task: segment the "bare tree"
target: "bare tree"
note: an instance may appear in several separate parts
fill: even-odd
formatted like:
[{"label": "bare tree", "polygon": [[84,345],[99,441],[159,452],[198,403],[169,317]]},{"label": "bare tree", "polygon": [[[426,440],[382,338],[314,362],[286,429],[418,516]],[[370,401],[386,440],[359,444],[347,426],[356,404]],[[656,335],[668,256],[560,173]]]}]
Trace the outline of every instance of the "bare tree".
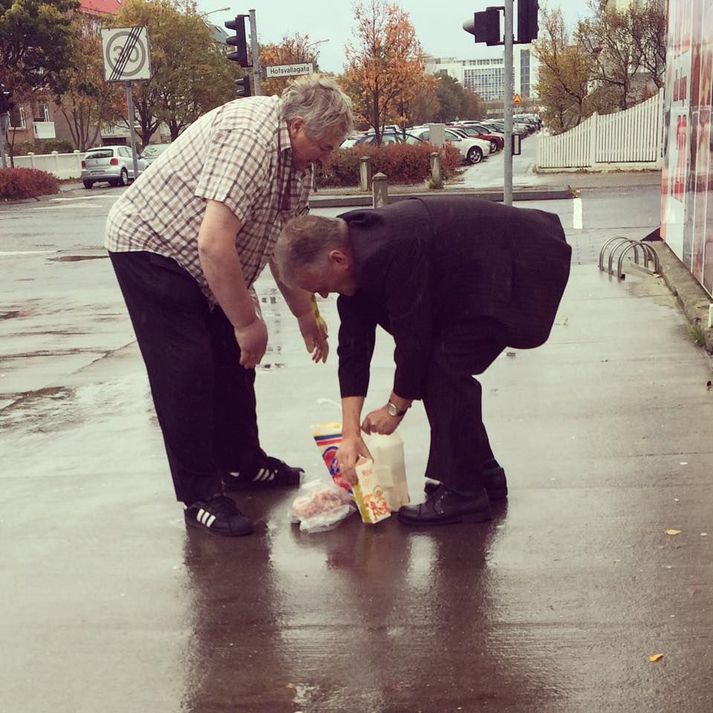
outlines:
[{"label": "bare tree", "polygon": [[589,0],[589,6],[593,13],[593,18],[580,21],[576,32],[577,42],[585,53],[594,58],[595,66],[594,76],[600,87],[615,93],[618,107],[624,109],[635,104],[650,93],[647,85],[650,79],[657,87],[662,87],[666,49],[666,20],[664,11],[656,0],[633,4],[624,10],[619,10],[609,5],[606,0]]},{"label": "bare tree", "polygon": [[665,12],[660,3],[655,0],[647,0],[645,4],[632,5],[630,11],[632,18],[632,39],[641,58],[641,67],[648,73],[651,80],[657,88],[663,87],[666,64],[667,38],[667,20]]},{"label": "bare tree", "polygon": [[543,109],[543,119],[550,129],[559,133],[579,124],[587,115],[586,102],[593,73],[593,61],[591,56],[581,51],[580,47],[572,43],[566,30],[561,9],[557,8],[550,10],[543,8],[540,14],[540,27],[539,38],[534,45],[534,52],[540,62],[539,79],[537,85],[537,90]]}]

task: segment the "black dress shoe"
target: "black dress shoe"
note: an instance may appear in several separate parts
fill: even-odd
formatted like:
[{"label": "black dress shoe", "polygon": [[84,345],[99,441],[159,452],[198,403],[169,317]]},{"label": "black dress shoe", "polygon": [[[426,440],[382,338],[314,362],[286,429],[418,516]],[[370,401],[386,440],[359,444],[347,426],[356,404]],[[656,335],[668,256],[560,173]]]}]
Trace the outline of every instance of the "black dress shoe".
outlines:
[{"label": "black dress shoe", "polygon": [[[506,499],[508,494],[507,478],[504,470],[500,465],[493,468],[486,468],[484,471],[485,481],[485,485],[490,501],[497,501]],[[440,481],[429,478],[425,478],[424,491],[430,495],[441,485]]]},{"label": "black dress shoe", "polygon": [[429,498],[423,504],[403,506],[398,512],[398,519],[405,524],[425,526],[448,524],[462,522],[483,522],[491,519],[491,513],[489,499],[485,489],[473,494],[464,495],[456,493],[441,484]]}]

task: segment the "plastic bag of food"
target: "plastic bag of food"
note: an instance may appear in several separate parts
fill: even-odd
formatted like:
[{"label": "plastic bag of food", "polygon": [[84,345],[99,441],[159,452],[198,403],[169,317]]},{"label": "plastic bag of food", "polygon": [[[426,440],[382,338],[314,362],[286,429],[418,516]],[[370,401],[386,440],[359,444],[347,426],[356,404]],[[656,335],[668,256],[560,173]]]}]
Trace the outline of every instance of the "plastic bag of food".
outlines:
[{"label": "plastic bag of food", "polygon": [[337,422],[324,423],[316,424],[311,427],[314,440],[319,449],[325,464],[334,483],[346,491],[351,493],[352,487],[348,479],[342,473],[336,458],[336,454],[342,440],[341,423]]},{"label": "plastic bag of food", "polygon": [[312,533],[333,529],[356,510],[352,497],[343,489],[331,483],[327,484],[318,481],[314,481],[302,487],[299,494],[292,503],[290,514],[293,523],[299,523],[301,531]]}]

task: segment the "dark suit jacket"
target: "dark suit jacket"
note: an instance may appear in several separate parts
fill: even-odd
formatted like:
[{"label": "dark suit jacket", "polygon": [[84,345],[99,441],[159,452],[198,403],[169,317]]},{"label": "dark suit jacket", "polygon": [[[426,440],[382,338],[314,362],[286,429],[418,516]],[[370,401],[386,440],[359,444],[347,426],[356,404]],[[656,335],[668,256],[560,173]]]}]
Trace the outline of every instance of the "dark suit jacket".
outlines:
[{"label": "dark suit jacket", "polygon": [[339,374],[342,396],[366,395],[376,325],[384,327],[395,338],[395,392],[406,398],[420,398],[435,338],[453,328],[490,317],[503,327],[508,346],[531,349],[547,341],[569,274],[571,253],[558,217],[545,211],[515,208],[464,196],[405,199],[381,209],[350,211],[339,216],[349,224],[349,238],[356,261],[359,287],[354,297],[339,296],[338,305],[341,321],[339,336]]}]

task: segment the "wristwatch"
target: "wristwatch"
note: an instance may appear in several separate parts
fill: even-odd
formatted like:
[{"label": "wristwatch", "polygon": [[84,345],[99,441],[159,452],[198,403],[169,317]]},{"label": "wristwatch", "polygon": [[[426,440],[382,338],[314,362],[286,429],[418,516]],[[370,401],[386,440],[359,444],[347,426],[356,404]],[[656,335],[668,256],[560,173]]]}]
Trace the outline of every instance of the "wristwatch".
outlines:
[{"label": "wristwatch", "polygon": [[390,416],[395,417],[399,417],[403,416],[407,412],[408,408],[401,410],[392,402],[390,400],[387,404],[387,411]]}]

